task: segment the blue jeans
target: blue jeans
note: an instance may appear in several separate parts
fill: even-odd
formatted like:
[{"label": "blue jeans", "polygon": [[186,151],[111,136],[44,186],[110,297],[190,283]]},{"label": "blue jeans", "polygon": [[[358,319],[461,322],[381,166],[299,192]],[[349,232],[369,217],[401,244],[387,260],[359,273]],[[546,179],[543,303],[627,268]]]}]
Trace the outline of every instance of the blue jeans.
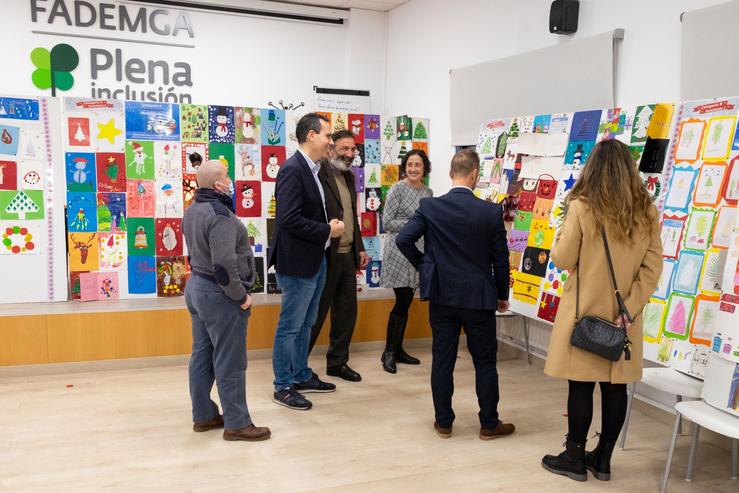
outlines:
[{"label": "blue jeans", "polygon": [[326,260],[325,255],[317,273],[311,277],[298,277],[283,275],[277,273],[276,277],[282,293],[281,311],[275,334],[273,354],[273,368],[275,376],[274,385],[276,392],[289,388],[296,382],[301,383],[312,379],[312,371],[308,366],[308,357],[311,333],[311,329],[316,320],[320,299],[325,282],[326,274]]},{"label": "blue jeans", "polygon": [[217,405],[210,397],[212,387],[215,380],[223,411],[225,428],[230,430],[243,428],[252,424],[246,402],[245,381],[245,372],[247,364],[246,347],[246,331],[250,310],[243,311],[238,303],[227,297],[218,285],[209,280],[193,275],[188,281],[185,291],[185,300],[192,319],[192,353],[189,365],[189,382],[192,405],[193,422],[207,421],[214,418],[219,414]]}]

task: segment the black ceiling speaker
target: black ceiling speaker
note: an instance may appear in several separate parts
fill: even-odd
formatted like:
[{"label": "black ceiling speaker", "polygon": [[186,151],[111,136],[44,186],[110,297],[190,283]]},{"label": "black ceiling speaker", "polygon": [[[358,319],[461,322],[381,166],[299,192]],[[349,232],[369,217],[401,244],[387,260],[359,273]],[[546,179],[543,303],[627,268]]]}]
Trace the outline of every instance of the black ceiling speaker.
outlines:
[{"label": "black ceiling speaker", "polygon": [[572,34],[577,32],[579,8],[579,0],[556,0],[551,4],[549,25],[550,33],[559,34]]}]

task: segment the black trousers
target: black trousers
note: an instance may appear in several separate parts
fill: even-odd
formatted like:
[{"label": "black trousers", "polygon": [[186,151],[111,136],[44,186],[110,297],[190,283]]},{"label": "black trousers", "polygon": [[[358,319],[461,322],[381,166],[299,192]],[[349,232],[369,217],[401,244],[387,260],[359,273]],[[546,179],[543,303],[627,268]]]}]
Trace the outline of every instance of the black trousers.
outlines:
[{"label": "black trousers", "polygon": [[497,360],[497,348],[495,312],[491,310],[473,310],[449,307],[430,303],[429,316],[433,339],[432,346],[432,363],[431,382],[436,421],[442,427],[450,427],[456,417],[451,406],[454,389],[453,373],[456,361],[460,334],[463,328],[467,338],[467,345],[474,364],[476,380],[476,391],[480,409],[479,416],[481,428],[494,428],[498,422],[497,408],[499,397],[498,375],[496,366]]},{"label": "black trousers", "polygon": [[[593,414],[593,393],[595,386],[595,382],[582,382],[569,380],[568,407],[568,430],[569,438],[578,443],[584,443],[587,439],[588,431],[591,425]],[[613,442],[617,440],[625,420],[627,404],[627,393],[626,384],[615,384],[607,382],[600,382],[602,419],[601,436],[604,442]]]},{"label": "black trousers", "polygon": [[331,325],[329,337],[330,342],[327,354],[327,366],[338,366],[347,363],[349,358],[349,347],[355,326],[357,314],[357,293],[356,268],[354,254],[350,252],[345,254],[339,253],[328,264],[326,282],[320,300],[316,324],[312,327],[309,353],[313,349],[329,311],[331,311]]}]

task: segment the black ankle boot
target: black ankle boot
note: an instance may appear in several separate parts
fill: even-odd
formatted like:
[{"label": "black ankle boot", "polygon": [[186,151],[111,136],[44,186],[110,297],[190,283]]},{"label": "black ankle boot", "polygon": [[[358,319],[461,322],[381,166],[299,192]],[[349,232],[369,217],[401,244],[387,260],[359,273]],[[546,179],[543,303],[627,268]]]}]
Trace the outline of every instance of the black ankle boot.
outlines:
[{"label": "black ankle boot", "polygon": [[406,328],[408,317],[405,317],[399,317],[400,321],[399,347],[397,352],[397,356],[396,358],[398,363],[413,365],[420,365],[420,360],[410,355],[403,349],[402,345]]},{"label": "black ankle boot", "polygon": [[610,462],[612,454],[616,444],[616,441],[605,441],[601,435],[597,446],[593,451],[585,453],[585,462],[587,469],[591,471],[596,479],[603,481],[610,481]]},{"label": "black ankle boot", "polygon": [[566,476],[574,480],[583,482],[587,480],[587,471],[584,458],[585,450],[585,443],[578,443],[571,440],[568,437],[566,441],[566,450],[557,456],[547,455],[542,459],[542,465],[546,470],[555,474]]},{"label": "black ankle boot", "polygon": [[387,327],[386,346],[381,358],[383,369],[387,372],[393,374],[397,373],[397,368],[396,364],[397,360],[399,344],[400,328],[399,317],[393,314],[390,314]]}]

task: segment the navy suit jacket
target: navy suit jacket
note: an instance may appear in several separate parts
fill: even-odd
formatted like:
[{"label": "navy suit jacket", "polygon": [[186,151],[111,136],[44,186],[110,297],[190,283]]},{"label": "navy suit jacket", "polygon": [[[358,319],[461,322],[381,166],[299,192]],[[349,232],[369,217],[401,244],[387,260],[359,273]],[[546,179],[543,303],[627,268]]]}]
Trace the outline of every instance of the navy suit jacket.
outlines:
[{"label": "navy suit jacket", "polygon": [[[445,306],[468,309],[497,310],[497,300],[507,300],[509,293],[509,258],[502,206],[479,199],[467,188],[454,188],[448,193],[437,198],[422,199],[416,213],[406,224],[397,236],[396,244],[405,257],[419,270],[421,299]],[[420,252],[414,243],[424,236],[424,254]]]},{"label": "navy suit jacket", "polygon": [[322,197],[313,174],[307,162],[300,152],[296,151],[279,169],[275,190],[276,206],[275,225],[268,263],[269,267],[273,265],[279,274],[297,277],[312,277],[317,273],[325,254],[326,242],[330,234],[330,227],[327,221]]}]

